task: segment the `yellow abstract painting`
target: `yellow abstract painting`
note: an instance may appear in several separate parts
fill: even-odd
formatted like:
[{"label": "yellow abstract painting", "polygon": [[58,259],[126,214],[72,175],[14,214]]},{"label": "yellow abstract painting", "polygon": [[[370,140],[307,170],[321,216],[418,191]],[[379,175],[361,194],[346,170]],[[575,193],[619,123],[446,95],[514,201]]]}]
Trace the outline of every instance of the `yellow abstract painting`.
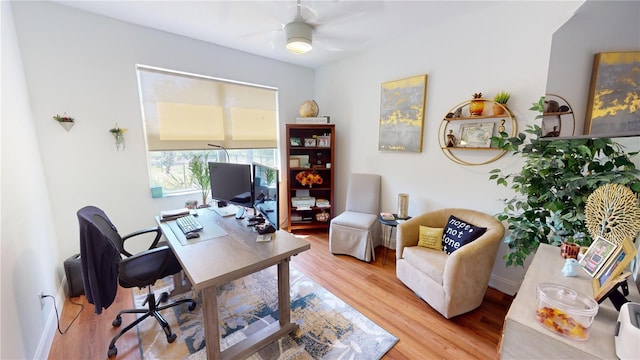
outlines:
[{"label": "yellow abstract painting", "polygon": [[608,52],[595,54],[584,134],[614,134],[619,135],[640,134],[640,81],[640,52]]},{"label": "yellow abstract painting", "polygon": [[424,118],[426,94],[427,74],[384,83],[381,86],[381,97],[379,131],[379,150],[392,151],[421,152],[422,144],[422,133]]}]

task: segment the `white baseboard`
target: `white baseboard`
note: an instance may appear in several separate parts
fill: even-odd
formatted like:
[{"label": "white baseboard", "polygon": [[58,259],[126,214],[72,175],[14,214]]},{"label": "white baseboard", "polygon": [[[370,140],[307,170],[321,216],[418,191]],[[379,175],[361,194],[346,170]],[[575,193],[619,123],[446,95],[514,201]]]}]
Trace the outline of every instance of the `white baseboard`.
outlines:
[{"label": "white baseboard", "polygon": [[[45,301],[50,305],[45,307],[49,311],[46,323],[34,355],[34,359],[40,359],[47,360],[52,344],[55,335],[58,330],[58,320],[56,312],[50,298],[46,298]],[[63,278],[60,287],[59,287],[54,300],[60,314],[62,313],[62,309],[65,302],[66,286],[66,278]]]},{"label": "white baseboard", "polygon": [[492,275],[489,281],[489,286],[504,293],[512,296],[516,294],[520,286],[520,282],[516,282],[516,281],[492,274]]}]

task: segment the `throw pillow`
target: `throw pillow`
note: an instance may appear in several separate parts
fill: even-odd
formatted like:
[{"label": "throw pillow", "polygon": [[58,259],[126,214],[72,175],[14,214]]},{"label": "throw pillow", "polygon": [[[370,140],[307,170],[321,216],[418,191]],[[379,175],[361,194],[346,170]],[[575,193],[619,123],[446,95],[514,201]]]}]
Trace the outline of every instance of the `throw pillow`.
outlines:
[{"label": "throw pillow", "polygon": [[444,228],[433,228],[421,225],[419,231],[419,239],[418,246],[425,247],[438,250],[442,250],[442,240]]},{"label": "throw pillow", "polygon": [[467,244],[470,243],[481,236],[486,230],[486,228],[477,226],[470,224],[451,215],[444,230],[442,239],[443,249],[442,249],[445,253],[450,254]]}]

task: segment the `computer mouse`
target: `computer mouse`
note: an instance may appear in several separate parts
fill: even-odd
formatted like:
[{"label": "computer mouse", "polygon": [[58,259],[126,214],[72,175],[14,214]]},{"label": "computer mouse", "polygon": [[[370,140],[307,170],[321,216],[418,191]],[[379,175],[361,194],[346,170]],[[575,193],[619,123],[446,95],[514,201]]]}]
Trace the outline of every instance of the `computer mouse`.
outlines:
[{"label": "computer mouse", "polygon": [[200,236],[200,234],[196,232],[190,232],[185,235],[187,239],[192,239],[201,237]]}]

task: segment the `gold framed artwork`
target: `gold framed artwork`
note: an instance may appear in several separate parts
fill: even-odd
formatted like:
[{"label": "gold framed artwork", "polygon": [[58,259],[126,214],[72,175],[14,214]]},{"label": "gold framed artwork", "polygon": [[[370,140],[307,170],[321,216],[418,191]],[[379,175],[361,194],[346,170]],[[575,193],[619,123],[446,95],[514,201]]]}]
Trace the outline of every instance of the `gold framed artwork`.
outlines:
[{"label": "gold framed artwork", "polygon": [[426,96],[427,74],[381,83],[380,117],[379,124],[379,150],[386,151],[421,152]]},{"label": "gold framed artwork", "polygon": [[637,251],[634,245],[629,238],[625,238],[617,247],[607,261],[596,275],[592,281],[592,283],[594,298],[597,301],[603,297],[619,283],[626,280],[631,274],[632,272],[624,271],[637,253]]},{"label": "gold framed artwork", "polygon": [[640,51],[633,52],[607,52],[595,54],[584,131],[584,135],[599,134],[624,135],[640,134],[640,98],[638,94],[638,85],[640,81]]}]

